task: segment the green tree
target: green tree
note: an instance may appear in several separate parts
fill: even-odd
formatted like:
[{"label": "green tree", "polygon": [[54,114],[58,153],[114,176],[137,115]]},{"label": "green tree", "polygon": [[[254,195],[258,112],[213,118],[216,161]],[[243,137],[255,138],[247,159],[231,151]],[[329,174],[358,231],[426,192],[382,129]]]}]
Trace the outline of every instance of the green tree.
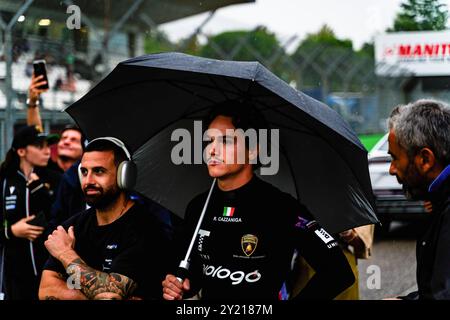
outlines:
[{"label": "green tree", "polygon": [[225,32],[209,37],[208,41],[199,51],[199,55],[210,58],[244,61],[258,61],[263,64],[274,73],[286,80],[284,71],[279,66],[280,62],[285,55],[284,51],[274,33],[270,32],[264,27],[259,27],[254,30],[248,31],[235,31]]},{"label": "green tree", "polygon": [[251,31],[236,31],[224,32],[209,38],[207,43],[200,51],[201,55],[207,57],[221,59],[227,58],[235,60],[248,61],[254,61],[259,56],[264,59],[268,59],[272,56],[274,52],[280,48],[280,45],[275,35],[263,27],[259,27]]},{"label": "green tree", "polygon": [[157,30],[151,32],[147,34],[144,40],[144,49],[146,53],[155,53],[173,51],[175,47],[175,45],[170,41],[165,33],[161,31]]},{"label": "green tree", "polygon": [[374,45],[375,44],[366,42],[363,45],[359,51],[357,51],[357,54],[362,56],[369,57],[373,58],[375,53],[375,50]]},{"label": "green tree", "polygon": [[401,9],[395,19],[393,28],[387,30],[390,32],[407,31],[441,30],[447,29],[446,28],[449,16],[447,6],[440,0],[407,0],[401,4]]},{"label": "green tree", "polygon": [[328,25],[324,25],[317,33],[309,34],[307,36],[302,42],[298,48],[303,48],[314,47],[318,44],[327,46],[328,47],[337,47],[341,48],[352,49],[352,41],[347,39],[342,40],[337,38],[334,32]]},{"label": "green tree", "polygon": [[356,55],[353,49],[352,41],[347,39],[338,39],[332,29],[325,24],[317,33],[309,34],[299,45],[291,57],[299,67],[295,70],[297,84],[301,89],[321,87],[324,95],[331,91],[338,91],[343,90],[343,81],[346,74],[344,71],[353,66],[356,58]]}]

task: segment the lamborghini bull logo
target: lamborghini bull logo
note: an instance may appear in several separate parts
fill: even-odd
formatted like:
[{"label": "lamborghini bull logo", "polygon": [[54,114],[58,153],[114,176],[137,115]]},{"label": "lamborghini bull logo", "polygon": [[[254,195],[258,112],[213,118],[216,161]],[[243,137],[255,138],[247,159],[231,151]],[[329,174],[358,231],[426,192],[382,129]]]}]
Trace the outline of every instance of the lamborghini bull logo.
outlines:
[{"label": "lamborghini bull logo", "polygon": [[245,255],[248,257],[252,255],[256,249],[258,241],[258,239],[256,236],[249,234],[245,234],[247,235],[242,236],[241,241],[241,247]]}]

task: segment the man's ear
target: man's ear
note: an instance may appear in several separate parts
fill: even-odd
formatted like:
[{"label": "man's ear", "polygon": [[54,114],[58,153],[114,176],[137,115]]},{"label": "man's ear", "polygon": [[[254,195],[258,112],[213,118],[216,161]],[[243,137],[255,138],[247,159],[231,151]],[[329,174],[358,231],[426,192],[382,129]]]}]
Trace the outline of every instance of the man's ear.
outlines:
[{"label": "man's ear", "polygon": [[416,164],[420,172],[421,173],[425,174],[427,173],[435,167],[436,163],[436,159],[434,154],[432,150],[428,148],[422,148],[419,152],[416,157]]}]

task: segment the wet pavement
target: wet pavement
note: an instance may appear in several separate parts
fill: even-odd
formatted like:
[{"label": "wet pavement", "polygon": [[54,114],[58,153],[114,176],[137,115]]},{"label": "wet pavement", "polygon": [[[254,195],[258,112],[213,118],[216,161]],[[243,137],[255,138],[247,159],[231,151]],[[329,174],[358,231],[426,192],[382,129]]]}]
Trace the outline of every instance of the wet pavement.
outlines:
[{"label": "wet pavement", "polygon": [[409,223],[393,222],[390,230],[388,234],[382,236],[378,234],[375,235],[375,243],[373,249],[373,257],[369,260],[359,260],[358,265],[360,276],[359,280],[360,294],[360,299],[367,300],[377,300],[388,297],[392,297],[406,294],[417,289],[416,282],[416,261],[415,252],[416,240],[418,236],[423,231],[424,223],[420,221]]}]

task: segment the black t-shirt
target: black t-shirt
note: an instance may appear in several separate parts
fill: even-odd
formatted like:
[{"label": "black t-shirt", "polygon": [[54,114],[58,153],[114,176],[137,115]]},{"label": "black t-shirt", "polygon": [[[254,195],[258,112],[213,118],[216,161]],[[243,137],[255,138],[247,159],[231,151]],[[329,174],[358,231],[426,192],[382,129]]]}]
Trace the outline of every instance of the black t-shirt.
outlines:
[{"label": "black t-shirt", "polygon": [[[66,231],[69,226],[74,226],[75,240],[75,250],[87,265],[97,270],[108,273],[117,273],[129,277],[137,283],[137,289],[132,295],[147,299],[160,299],[162,295],[161,282],[167,272],[167,255],[170,251],[168,241],[159,222],[141,204],[135,203],[123,216],[108,225],[98,226],[95,210],[91,208],[75,215],[62,224]],[[61,263],[51,256],[43,269],[52,270],[67,276]]]},{"label": "black t-shirt", "polygon": [[[190,278],[193,291],[202,290],[202,298],[207,299],[278,299],[279,291],[291,272],[291,262],[295,249],[301,254],[315,270],[316,274],[297,298],[322,298],[331,299],[353,283],[354,277],[346,259],[336,241],[322,228],[317,223],[307,209],[291,196],[255,177],[249,183],[236,190],[223,192],[216,186],[213,192],[191,256]],[[184,250],[193,233],[207,195],[203,194],[191,201],[186,212],[186,223],[184,231]]]}]

